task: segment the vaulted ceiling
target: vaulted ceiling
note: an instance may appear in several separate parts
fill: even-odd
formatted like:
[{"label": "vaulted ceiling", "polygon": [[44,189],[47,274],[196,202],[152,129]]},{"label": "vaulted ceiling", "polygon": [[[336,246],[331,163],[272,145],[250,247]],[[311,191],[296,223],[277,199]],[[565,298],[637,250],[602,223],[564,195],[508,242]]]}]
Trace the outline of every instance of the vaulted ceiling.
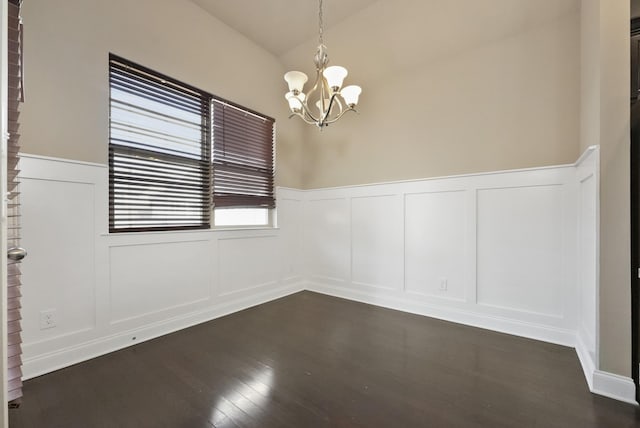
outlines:
[{"label": "vaulted ceiling", "polygon": [[[373,63],[366,66],[369,71],[383,67],[386,62],[397,65],[419,61],[423,62],[444,52],[454,52],[474,44],[484,43],[537,26],[566,14],[579,12],[580,0],[451,0],[323,0],[325,28],[327,32],[326,43],[333,59],[338,60],[343,51],[347,52],[350,65],[354,62],[354,55],[372,57]],[[300,67],[296,52],[303,51],[310,68],[317,43],[318,19],[318,0],[188,0],[198,5],[212,16],[234,29],[282,60],[285,65]]]},{"label": "vaulted ceiling", "polygon": [[[298,45],[316,36],[318,32],[318,0],[191,0],[211,14],[264,48],[276,56],[280,56]],[[332,26],[376,2],[378,0],[324,0],[324,16],[325,28]]]}]

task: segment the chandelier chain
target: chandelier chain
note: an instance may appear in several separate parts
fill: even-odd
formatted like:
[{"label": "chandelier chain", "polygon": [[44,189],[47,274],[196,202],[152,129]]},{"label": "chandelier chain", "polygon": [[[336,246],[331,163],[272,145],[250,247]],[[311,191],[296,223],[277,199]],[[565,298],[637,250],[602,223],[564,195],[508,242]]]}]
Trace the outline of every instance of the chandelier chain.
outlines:
[{"label": "chandelier chain", "polygon": [[323,25],[324,27],[323,18],[323,0],[319,0],[319,45],[323,45]]}]

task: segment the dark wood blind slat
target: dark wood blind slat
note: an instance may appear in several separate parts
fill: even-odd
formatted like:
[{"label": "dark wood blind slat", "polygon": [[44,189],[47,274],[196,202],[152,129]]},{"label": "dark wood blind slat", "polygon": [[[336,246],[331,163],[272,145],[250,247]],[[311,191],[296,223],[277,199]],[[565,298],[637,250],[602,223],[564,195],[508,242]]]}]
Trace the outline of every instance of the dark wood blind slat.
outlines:
[{"label": "dark wood blind slat", "polygon": [[20,332],[14,332],[16,333],[8,334],[7,337],[7,344],[10,345],[19,345],[21,342],[21,337]]},{"label": "dark wood blind slat", "polygon": [[274,120],[266,117],[259,117],[251,112],[213,100],[213,180],[214,184],[213,197],[214,206],[218,208],[275,208],[273,179]]},{"label": "dark wood blind slat", "polygon": [[[243,144],[242,139],[243,137],[231,135],[226,136],[224,135],[214,133],[214,138],[219,137],[226,140],[224,145],[216,148],[214,148],[214,158],[216,161],[220,158],[225,159],[230,156],[234,156],[241,158],[253,158],[260,163],[271,166],[272,162],[272,152],[263,145],[261,146],[249,144]],[[237,142],[233,141],[237,138]]]},{"label": "dark wood blind slat", "polygon": [[272,197],[252,197],[247,195],[226,193],[228,194],[224,194],[215,196],[216,200],[216,207],[221,208],[275,208],[275,203]]},{"label": "dark wood blind slat", "polygon": [[8,328],[7,333],[9,334],[22,331],[21,326],[20,320],[18,320],[14,321],[8,322]]},{"label": "dark wood blind slat", "polygon": [[[272,182],[271,177],[250,176],[243,176],[242,179],[248,182],[248,186],[269,186]],[[224,185],[232,186],[236,185],[236,179],[229,179],[223,176],[217,179],[217,185],[223,186]]]}]

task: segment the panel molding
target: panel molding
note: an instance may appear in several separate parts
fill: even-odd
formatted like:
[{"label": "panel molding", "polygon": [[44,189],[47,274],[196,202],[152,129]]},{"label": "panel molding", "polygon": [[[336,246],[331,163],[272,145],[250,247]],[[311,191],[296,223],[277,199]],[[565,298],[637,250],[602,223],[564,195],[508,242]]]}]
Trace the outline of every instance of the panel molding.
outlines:
[{"label": "panel molding", "polygon": [[[404,239],[402,263],[403,279],[400,290],[365,287],[351,276],[345,280],[314,275],[313,265],[307,272],[307,289],[326,294],[357,301],[559,344],[575,348],[592,391],[630,402],[628,379],[597,370],[599,342],[596,331],[582,331],[582,321],[588,310],[598,326],[598,283],[595,290],[596,308],[579,308],[581,293],[594,293],[593,289],[585,289],[579,281],[581,267],[579,257],[580,239],[593,240],[596,249],[595,264],[597,282],[597,262],[599,258],[598,211],[592,236],[581,236],[578,221],[581,216],[579,194],[580,184],[589,179],[599,180],[599,147],[593,146],[588,148],[574,164],[451,176],[306,190],[303,194],[305,213],[314,208],[314,202],[322,200],[346,199],[350,210],[355,198],[398,195],[402,200]],[[551,245],[561,260],[560,267],[549,268],[547,277],[553,284],[548,284],[537,306],[529,305],[525,299],[520,306],[498,305],[478,300],[478,193],[484,190],[509,189],[519,192],[533,188],[549,188],[551,193],[547,196],[541,195],[542,201],[548,205],[547,215],[560,235],[549,235],[543,239],[541,249]],[[447,299],[446,294],[417,292],[410,287],[407,268],[408,252],[407,241],[409,237],[407,229],[408,218],[407,197],[418,194],[449,193],[466,192],[466,242],[458,244],[468,249],[464,252],[465,288],[464,301]],[[596,343],[595,352],[590,352],[585,343],[587,337],[593,337]],[[588,194],[597,210],[599,204],[598,185],[594,194]],[[315,227],[314,234],[323,235],[316,224],[305,222],[305,227]],[[342,214],[347,217],[350,230],[353,222],[351,210]],[[353,244],[349,242],[349,263],[353,264]],[[537,275],[536,268],[527,270],[526,275]],[[422,253],[416,260],[420,262],[420,257],[431,257]],[[551,290],[551,301],[545,295]],[[308,256],[313,252],[306,248]],[[550,244],[544,239],[552,239]],[[536,285],[535,279],[529,282]]]},{"label": "panel molding", "polygon": [[397,291],[398,289],[399,288],[393,287],[389,287],[381,285],[373,284],[364,282],[356,281],[349,282],[353,285],[365,288],[375,289],[379,290],[390,291]]},{"label": "panel molding", "polygon": [[302,281],[262,292],[253,296],[225,302],[205,309],[184,314],[168,319],[89,340],[58,348],[51,351],[23,359],[23,379],[26,380],[130,346],[209,321],[261,304],[299,292],[304,290]]},{"label": "panel molding", "polygon": [[94,330],[96,326],[80,329],[62,334],[52,336],[39,340],[33,341],[22,346],[27,347],[40,347],[45,346],[52,343],[56,343],[58,341],[71,339],[76,338],[80,338],[84,335]]},{"label": "panel molding", "polygon": [[501,305],[491,304],[479,302],[477,306],[495,309],[503,311],[512,312],[530,315],[543,318],[547,318],[552,319],[561,320],[565,318],[564,314],[553,314],[522,309],[520,308],[510,307]]},{"label": "panel molding", "polygon": [[575,342],[575,331],[565,328],[527,322],[509,318],[472,312],[457,308],[444,306],[409,298],[405,296],[400,297],[396,295],[391,296],[368,293],[357,290],[309,281],[305,286],[307,290],[323,294],[405,312],[495,331],[566,346],[574,348]]},{"label": "panel molding", "polygon": [[306,277],[312,279],[323,280],[326,282],[330,283],[332,282],[340,284],[346,284],[350,282],[349,280],[342,278],[326,276],[322,275],[312,274],[311,275],[307,275]]},{"label": "panel molding", "polygon": [[218,294],[218,297],[227,297],[260,289],[271,286],[274,286],[278,284],[278,281],[267,281],[267,282],[249,286],[244,288]]},{"label": "panel molding", "polygon": [[[167,241],[163,239],[155,243],[148,242],[136,244],[129,243],[109,245],[107,263],[109,271],[108,283],[109,293],[109,326],[115,326],[148,321],[152,322],[158,317],[164,314],[171,315],[181,309],[189,312],[189,308],[211,300],[210,285],[212,281],[210,269],[207,262],[210,258],[210,241],[206,240]],[[186,257],[187,250],[193,252],[195,256]]]},{"label": "panel molding", "polygon": [[476,189],[476,281],[477,303],[478,307],[491,307],[521,313],[560,319],[565,319],[564,289],[572,287],[562,274],[567,262],[563,245],[566,226],[563,216],[563,206],[562,189],[571,185],[570,179],[564,183],[550,182],[544,176],[538,182],[514,185],[507,183],[489,187],[481,186]]},{"label": "panel molding", "polygon": [[[350,231],[346,245],[348,253],[332,252],[329,244],[324,242],[323,254],[331,254],[333,265],[341,266],[340,257],[354,267],[354,222],[363,220],[355,218],[354,203],[386,196],[385,204],[397,203],[397,207],[388,209],[390,213],[401,212],[402,247],[401,257],[388,257],[373,264],[370,268],[402,272],[400,285],[363,281],[351,275],[343,279],[334,276],[320,275],[314,266],[316,252],[312,243],[307,242],[309,265],[306,278],[324,290],[340,291],[343,296],[368,295],[367,302],[388,304],[388,299],[403,302],[398,306],[403,309],[409,300],[417,305],[436,306],[445,311],[464,312],[463,318],[447,315],[450,319],[466,319],[473,313],[475,324],[485,327],[497,324],[495,320],[511,320],[518,328],[500,327],[501,331],[523,331],[527,336],[573,346],[576,325],[572,305],[563,299],[575,299],[575,281],[573,277],[571,237],[573,233],[552,234],[550,244],[561,257],[560,267],[554,267],[547,276],[554,281],[541,290],[539,307],[554,309],[541,311],[535,306],[528,307],[526,300],[518,307],[478,301],[478,236],[478,192],[506,189],[517,193],[542,190],[541,201],[546,204],[547,215],[554,225],[563,229],[572,227],[571,210],[564,207],[572,203],[575,166],[561,166],[450,177],[304,191],[305,214],[313,216],[317,202],[331,200],[345,200],[345,209],[330,212],[343,217],[333,219],[331,224],[346,224],[343,229]],[[436,254],[439,247],[434,244],[409,246],[409,239],[416,236],[407,227],[409,218],[413,214],[416,227],[420,228],[420,210],[411,214],[410,209],[442,209],[440,202],[447,202],[443,209],[434,213],[446,222],[448,209],[457,217],[456,223],[448,226],[453,232],[457,223],[466,231],[452,235],[445,232],[439,239],[447,239],[448,235],[458,242],[451,242],[450,252]],[[453,260],[450,269],[461,273],[456,281],[463,281],[462,289],[451,289],[451,279],[446,270],[440,272],[424,265],[429,260],[441,260],[445,262]],[[378,222],[377,226],[363,229],[374,235],[372,241],[392,245],[385,239],[395,235]],[[325,236],[324,225],[307,219],[304,224],[314,235]],[[443,201],[437,196],[432,200],[415,199],[413,208],[408,206],[411,197],[420,197],[420,195],[459,195]],[[439,292],[436,284],[440,276],[447,278],[449,291]],[[409,261],[420,269],[410,278]],[[436,238],[428,228],[419,233],[431,234],[423,239]],[[535,276],[527,282],[534,284],[537,273],[533,270],[526,274]],[[373,278],[386,278],[379,272],[368,274]],[[428,281],[428,288],[420,285],[421,277]],[[490,318],[490,322],[478,321],[484,317]],[[543,332],[526,333],[533,328]],[[561,284],[562,290],[555,289],[555,283]],[[363,210],[358,216],[366,216]]]},{"label": "panel molding", "polygon": [[[23,332],[24,364],[25,379],[36,376],[221,316],[297,292],[302,290],[303,273],[298,265],[295,270],[285,269],[282,261],[292,258],[289,250],[301,246],[300,233],[283,233],[284,228],[221,229],[115,234],[108,233],[108,169],[106,165],[22,154],[21,177],[26,180],[63,186],[61,192],[69,186],[86,185],[92,189],[92,198],[71,195],[72,201],[84,204],[89,228],[84,228],[82,255],[92,260],[81,262],[91,270],[81,287],[94,295],[80,303],[82,312],[91,315],[92,325],[89,329],[83,324],[71,324],[72,331],[61,330],[62,322],[70,322],[75,313],[66,307],[58,306],[58,328],[39,331],[38,312],[48,308],[48,303],[33,300],[24,314],[30,321]],[[112,290],[112,269],[119,269],[118,276],[125,281],[119,285],[134,281],[134,262],[113,266],[111,257],[113,251],[126,251],[118,254],[122,261],[126,260],[127,251],[134,251],[145,264],[143,269],[155,269],[150,251],[159,251],[165,261],[176,248],[180,251],[198,251],[202,272],[197,273],[198,282],[180,299],[170,299],[176,281],[162,276],[156,281],[159,293],[153,293],[153,286],[140,289],[136,298],[147,298],[154,301],[145,307],[127,303],[116,317],[112,312],[111,297]],[[244,239],[248,248],[258,251],[268,250],[271,255],[268,264],[259,264],[255,275],[248,277],[250,282],[256,282],[223,296],[215,295],[219,268],[217,248],[219,242],[237,242]],[[294,201],[281,204],[280,212],[287,218],[302,221],[301,215],[303,192],[294,189],[276,188],[276,199],[280,201]],[[38,279],[37,283],[24,284],[37,294],[51,289],[50,281]],[[38,208],[36,198],[29,213],[35,222],[44,221],[47,212]],[[51,271],[59,284],[68,283],[72,271]],[[35,241],[29,251],[33,255],[50,246],[49,242]],[[23,201],[39,197],[34,194],[23,194]],[[67,226],[73,227],[74,218],[69,216]],[[269,278],[259,276],[263,267]],[[26,262],[24,268],[28,275],[31,266]],[[63,295],[66,291],[61,287],[56,293]],[[286,211],[287,207],[295,208],[295,213]],[[120,292],[127,291],[123,285]],[[165,263],[165,269],[172,269]]]},{"label": "panel molding", "polygon": [[469,300],[466,298],[459,298],[433,294],[428,293],[424,293],[413,291],[408,290],[403,292],[406,294],[420,297],[432,299],[438,299],[443,301],[447,301],[464,303]]},{"label": "panel molding", "polygon": [[169,240],[160,240],[152,242],[137,242],[115,243],[110,243],[109,246],[110,249],[114,248],[135,247],[140,247],[162,245],[173,244],[186,243],[188,244],[202,242],[210,242],[210,240],[197,238],[199,239],[191,239]]},{"label": "panel molding", "polygon": [[[403,293],[449,301],[464,302],[468,300],[468,283],[471,279],[469,274],[471,270],[475,268],[475,259],[469,259],[470,249],[469,218],[468,189],[456,189],[413,192],[406,192],[402,193],[403,219]],[[436,289],[440,293],[424,290],[428,284],[424,277],[425,272],[424,257],[416,257],[415,244],[421,245],[426,241],[437,241],[426,249],[427,253],[442,248],[440,256],[428,263],[429,267],[440,266],[443,254],[451,255],[448,269],[440,271],[438,275],[432,274],[431,279],[436,282],[445,280],[449,283],[446,290]],[[441,206],[431,216],[424,212],[413,212],[419,207],[424,211],[425,206],[434,205],[434,201],[428,200],[435,197]],[[422,267],[416,270],[424,275],[419,277],[418,286],[422,285],[422,289],[414,289],[416,283],[410,284],[411,275],[416,269],[416,265]],[[462,284],[462,289],[457,291],[458,295],[448,293],[456,289],[449,290],[451,277],[458,271],[461,276],[454,279],[453,285]],[[416,243],[415,236],[412,232],[411,226],[417,226],[425,239]],[[451,244],[451,236],[459,232],[462,236],[454,250]],[[437,230],[432,229],[425,231],[427,218],[436,224]],[[459,212],[463,213],[455,226],[446,223],[451,221]],[[458,201],[452,199],[443,204],[442,197],[453,198],[460,197]],[[444,218],[441,211],[446,207],[450,210]],[[445,240],[441,234],[444,229],[448,233]],[[462,207],[450,207],[458,203]],[[415,222],[416,217],[421,221]]]},{"label": "panel molding", "polygon": [[110,322],[110,326],[116,326],[134,321],[169,312],[179,309],[186,308],[199,304],[210,301],[211,297],[207,296],[207,297],[202,298],[173,305],[156,310],[137,314],[133,316],[112,320]]},{"label": "panel molding", "polygon": [[[35,166],[39,169],[21,177],[22,210],[22,243],[31,255],[22,263],[23,277],[22,325],[23,331],[39,326],[39,317],[29,315],[34,306],[41,310],[55,310],[66,313],[66,318],[57,320],[57,327],[53,329],[37,329],[31,341],[39,346],[61,339],[79,336],[96,328],[96,311],[95,292],[97,280],[95,273],[97,257],[92,238],[95,233],[97,197],[98,186],[93,181],[92,174],[74,169],[72,175],[68,177],[57,175],[49,179],[50,168],[27,158],[23,169]],[[65,295],[74,294],[73,302],[56,292],[57,287],[64,288]],[[71,224],[65,222],[70,211],[76,213]],[[27,285],[33,283],[46,285],[41,291]],[[63,258],[53,262],[49,257],[55,253]],[[33,194],[34,199],[25,199],[24,193]],[[23,347],[27,349],[29,345],[23,335]]]}]

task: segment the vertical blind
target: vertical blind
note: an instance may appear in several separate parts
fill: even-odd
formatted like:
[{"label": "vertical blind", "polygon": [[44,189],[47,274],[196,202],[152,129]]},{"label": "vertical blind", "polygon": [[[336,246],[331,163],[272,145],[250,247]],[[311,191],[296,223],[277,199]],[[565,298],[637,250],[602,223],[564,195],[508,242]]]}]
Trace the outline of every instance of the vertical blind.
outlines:
[{"label": "vertical blind", "polygon": [[[22,52],[23,48],[22,37],[23,32],[20,14],[21,0],[9,0],[8,5],[8,123],[7,188],[8,193],[7,212],[7,248],[20,246],[20,227],[19,174],[19,107],[24,98],[23,87],[23,69],[22,65],[23,57]],[[21,326],[21,312],[20,293],[21,280],[20,261],[7,260],[7,295],[8,337],[7,362],[8,370],[7,383],[8,401],[16,402],[22,395]]]},{"label": "vertical blind", "polygon": [[261,115],[223,101],[213,99],[213,175],[214,187],[213,200],[215,208],[244,207],[275,208],[274,192],[274,139],[275,123],[274,119]]},{"label": "vertical blind", "polygon": [[110,186],[110,232],[127,231],[169,230],[209,227],[210,217],[211,179],[210,168],[211,159],[210,136],[210,96],[194,88],[110,54],[110,142],[109,146]]}]

